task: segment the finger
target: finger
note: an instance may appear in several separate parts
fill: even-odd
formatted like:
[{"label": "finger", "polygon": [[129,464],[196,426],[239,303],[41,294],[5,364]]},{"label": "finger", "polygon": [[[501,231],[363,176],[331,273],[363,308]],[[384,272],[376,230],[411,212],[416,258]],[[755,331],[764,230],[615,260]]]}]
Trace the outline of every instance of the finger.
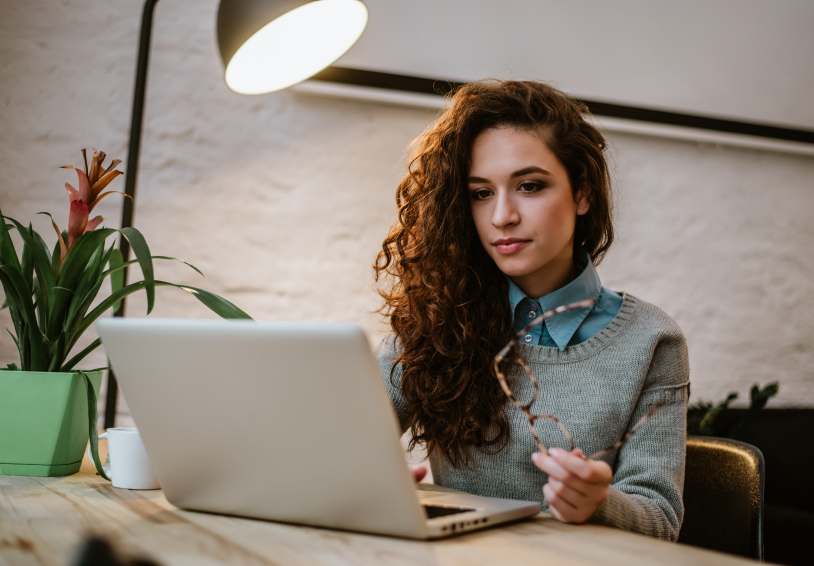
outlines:
[{"label": "finger", "polygon": [[571,486],[558,480],[550,478],[548,483],[546,485],[550,486],[550,489],[558,498],[576,508],[579,508],[588,504],[590,500],[590,495],[579,491]]},{"label": "finger", "polygon": [[419,466],[417,467],[413,467],[411,471],[413,475],[416,482],[420,482],[427,474],[427,468],[424,466]]},{"label": "finger", "polygon": [[553,458],[539,453],[531,454],[535,465],[543,471],[548,474],[548,480],[556,479],[566,484],[573,489],[585,495],[595,491],[598,486],[606,485],[602,483],[591,483],[587,482],[573,474],[564,468]]},{"label": "finger", "polygon": [[573,504],[563,499],[554,489],[549,482],[543,486],[543,494],[550,507],[557,508],[561,513],[567,510],[575,510],[576,508]]},{"label": "finger", "polygon": [[537,467],[548,474],[549,478],[553,478],[568,484],[585,494],[589,484],[562,466],[560,462],[551,456],[540,453],[536,453],[532,455],[533,461]]},{"label": "finger", "polygon": [[612,477],[612,471],[610,467],[607,463],[600,461],[593,461],[585,460],[581,457],[558,448],[552,448],[549,452],[552,459],[561,467],[570,473],[586,482],[602,484],[608,483]]},{"label": "finger", "polygon": [[596,509],[596,506],[582,507],[575,507],[566,503],[561,500],[553,502],[549,502],[549,512],[558,520],[565,523],[583,523],[592,516]]},{"label": "finger", "polygon": [[584,523],[590,515],[585,515],[580,509],[574,509],[570,507],[561,506],[559,507],[550,507],[549,510],[559,521],[566,523],[575,524]]},{"label": "finger", "polygon": [[531,454],[533,462],[538,468],[552,477],[562,480],[564,480],[573,474],[568,471],[562,465],[549,454],[538,453]]},{"label": "finger", "polygon": [[[549,501],[548,496],[546,498],[549,504],[549,511],[558,521],[566,523],[579,523],[581,511],[580,510],[561,500],[556,500],[556,495],[550,494],[555,501]],[[546,491],[545,488],[549,486],[547,484],[544,488],[544,495]]]},{"label": "finger", "polygon": [[551,505],[549,505],[549,511],[554,518],[561,522],[567,522],[560,511],[555,507]]}]

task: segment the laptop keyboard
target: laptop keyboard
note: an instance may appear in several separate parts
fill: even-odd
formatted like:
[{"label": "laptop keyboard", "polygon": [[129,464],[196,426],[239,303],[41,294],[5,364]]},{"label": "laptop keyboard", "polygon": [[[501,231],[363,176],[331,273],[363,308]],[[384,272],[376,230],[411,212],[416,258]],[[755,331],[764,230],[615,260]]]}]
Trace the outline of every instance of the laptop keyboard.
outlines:
[{"label": "laptop keyboard", "polygon": [[473,508],[456,508],[428,505],[424,504],[423,507],[426,515],[428,519],[446,516],[461,513],[472,511],[476,510]]}]

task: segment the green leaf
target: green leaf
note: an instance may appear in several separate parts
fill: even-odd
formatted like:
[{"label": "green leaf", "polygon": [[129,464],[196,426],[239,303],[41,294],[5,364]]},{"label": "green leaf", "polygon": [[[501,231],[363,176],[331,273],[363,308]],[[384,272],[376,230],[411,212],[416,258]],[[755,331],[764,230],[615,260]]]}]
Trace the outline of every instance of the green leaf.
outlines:
[{"label": "green leaf", "polygon": [[147,314],[150,314],[154,307],[155,297],[155,283],[152,259],[148,245],[142,234],[135,228],[131,227],[121,228],[120,232],[128,241],[139,263],[143,274],[147,299]]},{"label": "green leaf", "polygon": [[75,289],[77,283],[87,268],[91,259],[104,244],[105,240],[110,236],[116,232],[116,230],[103,228],[88,232],[77,238],[72,247],[68,252],[62,264],[62,273],[60,277],[60,284],[65,287]]},{"label": "green leaf", "polygon": [[69,306],[67,315],[64,322],[64,329],[69,331],[75,326],[77,321],[83,316],[97,295],[103,281],[100,276],[107,260],[107,254],[103,246],[99,246],[94,252],[80,278],[75,289],[75,296],[71,301]]},{"label": "green leaf", "polygon": [[27,345],[25,324],[19,310],[18,306],[13,300],[15,293],[9,280],[8,287],[3,281],[3,276],[0,271],[0,282],[6,291],[6,300],[16,335],[20,339],[15,338],[15,342],[19,351],[21,364],[23,365],[23,370],[28,368],[26,360]]},{"label": "green leaf", "polygon": [[[191,264],[183,260],[177,258],[166,256],[152,256],[152,259],[159,259],[176,261],[184,264],[188,266],[194,270],[203,277],[206,277],[198,268]],[[125,268],[138,262],[138,260],[131,260],[127,262],[121,263],[115,267],[112,267],[103,273],[103,276],[111,275]]]},{"label": "green leaf", "polygon": [[31,245],[24,241],[21,266],[21,271],[23,279],[27,286],[29,294],[33,294],[34,258],[34,251]]},{"label": "green leaf", "polygon": [[[9,302],[8,305],[9,311],[13,324],[16,335],[12,335],[12,336],[17,347],[23,369],[27,369],[28,368],[26,351],[28,350],[26,338],[27,334],[24,323],[18,309],[14,303]],[[2,283],[2,274],[0,274],[0,281],[5,287],[5,283]],[[7,301],[9,298],[7,295]]]},{"label": "green leaf", "polygon": [[756,384],[750,389],[750,406],[742,413],[741,418],[737,425],[731,433],[731,437],[738,440],[750,441],[754,434],[754,424],[770,398],[778,393],[779,389],[779,385],[776,381],[769,384],[762,389]]},{"label": "green leaf", "polygon": [[63,361],[66,354],[65,347],[66,336],[65,332],[60,332],[59,336],[56,341],[49,345],[50,362],[47,371],[52,372],[60,371],[58,370]]},{"label": "green leaf", "polygon": [[[24,264],[25,260],[26,248],[33,262],[33,266],[37,276],[37,281],[40,287],[44,301],[43,310],[47,313],[50,305],[53,300],[53,290],[55,283],[51,266],[51,257],[44,242],[37,232],[35,232],[31,226],[27,229],[13,219],[10,219],[16,227],[25,244],[24,253]],[[40,322],[43,332],[47,334],[48,321],[41,318]]]},{"label": "green leaf", "polygon": [[72,291],[70,294],[65,292],[56,292],[50,316],[50,325],[54,331],[64,328],[71,300],[75,295],[74,290],[78,287],[78,283],[94,253],[103,245],[106,238],[117,231],[112,229],[99,229],[86,233],[78,238],[60,266],[62,270],[59,280],[59,286],[54,289],[67,289]]},{"label": "green leaf", "polygon": [[51,259],[51,254],[47,246],[42,238],[37,231],[31,230],[30,233],[35,242],[36,246],[40,249],[41,254],[46,258],[48,264],[50,265]]},{"label": "green leaf", "polygon": [[761,390],[756,383],[752,388],[750,394],[751,400],[750,405],[750,409],[759,410],[763,408],[771,397],[777,394],[779,390],[779,385],[776,381],[767,385]]},{"label": "green leaf", "polygon": [[194,287],[183,285],[178,285],[166,282],[156,281],[156,285],[169,285],[185,291],[191,294],[216,314],[226,319],[252,319],[249,315],[227,300],[213,293]]},{"label": "green leaf", "polygon": [[47,336],[47,300],[43,296],[42,286],[39,284],[39,280],[35,275],[33,283],[34,293],[33,292],[34,300],[34,305],[42,332]]},{"label": "green leaf", "polygon": [[[0,222],[0,264],[7,264],[20,271],[21,266],[5,222]],[[2,215],[2,211],[0,211],[0,217],[10,220],[11,219]]]},{"label": "green leaf", "polygon": [[[11,302],[15,304],[25,324],[31,350],[31,366],[29,371],[44,371],[48,365],[46,354],[45,345],[38,327],[31,295],[19,270],[9,265],[1,265],[0,270],[0,279]],[[25,368],[26,363],[24,359],[20,359]],[[25,338],[18,333],[18,339]],[[10,293],[16,293],[16,297]]]},{"label": "green leaf", "polygon": [[75,365],[87,356],[91,352],[101,345],[101,338],[97,338],[97,339],[63,365],[59,370],[61,372],[67,372],[72,370]]},{"label": "green leaf", "polygon": [[123,288],[112,294],[104,300],[85,316],[71,336],[68,351],[72,349],[78,339],[90,325],[109,309],[120,302],[123,298],[144,288],[144,281],[139,281]]},{"label": "green leaf", "polygon": [[[51,259],[52,276],[55,282],[58,280],[60,271],[61,249],[59,239],[56,240],[53,251],[50,255]],[[55,228],[57,226],[51,214],[47,212],[39,212],[36,214],[48,216]],[[67,231],[63,230],[62,233],[62,238],[63,242],[67,242]]]},{"label": "green leaf", "polygon": [[92,286],[86,285],[81,285],[77,294],[82,299],[75,297],[71,303],[65,325],[66,329],[73,329],[85,315],[92,304],[95,300],[104,281],[103,270],[108,263],[115,250],[115,242],[104,254],[99,256],[100,261],[92,261],[90,265],[83,276],[83,280],[93,284]]},{"label": "green leaf", "polygon": [[72,289],[65,287],[59,286],[55,286],[54,289],[57,290],[66,292],[71,294],[72,295],[76,296],[76,294]]},{"label": "green leaf", "polygon": [[91,453],[95,466],[101,477],[109,481],[112,480],[106,475],[98,454],[98,433],[96,427],[98,398],[95,390],[89,378],[84,371],[78,369],[78,373],[83,377],[86,386],[87,396],[89,436],[89,441]]},{"label": "green leaf", "polygon": [[7,331],[15,343],[15,344],[19,350],[20,345],[18,340],[16,336],[15,335],[11,333],[11,331],[6,328]]},{"label": "green leaf", "polygon": [[[155,286],[172,286],[183,290],[193,295],[211,310],[223,318],[234,319],[252,319],[249,315],[230,302],[217,295],[201,289],[155,280]],[[112,294],[89,313],[81,322],[71,339],[70,350],[74,345],[79,336],[104,313],[123,298],[144,288],[146,282],[140,281],[129,285]]]},{"label": "green leaf", "polygon": [[738,394],[733,392],[729,394],[725,400],[717,405],[699,404],[702,408],[702,414],[697,425],[697,434],[706,435],[718,435],[716,425],[716,421],[720,414],[726,410],[731,402],[737,398]]},{"label": "green leaf", "polygon": [[35,264],[36,250],[25,245],[30,241],[30,232],[14,220],[3,216],[1,212],[0,215],[12,222],[12,226],[17,228],[24,241],[23,264],[18,260],[9,232],[9,226],[4,222],[0,222],[0,265],[4,270],[0,279],[6,294],[4,303],[9,309],[17,336],[15,340],[23,369],[30,370],[48,363],[44,355],[44,346],[38,326],[32,295],[33,273],[31,267]]},{"label": "green leaf", "polygon": [[[109,269],[102,274],[102,278],[103,278],[110,274],[111,291],[112,295],[124,287],[123,255],[119,249],[113,249],[113,252],[110,256],[108,261]],[[114,315],[121,307],[121,301],[118,301],[113,307]]]},{"label": "green leaf", "polygon": [[76,297],[73,301],[72,307],[75,309],[78,308],[78,303],[84,299],[89,290],[97,284],[96,272],[105,254],[104,244],[98,246],[93,252],[81,274],[74,289]]},{"label": "green leaf", "polygon": [[56,283],[59,273],[60,263],[60,250],[59,241],[57,241],[54,247],[54,249],[51,255],[51,267],[52,277]]},{"label": "green leaf", "polygon": [[[115,243],[103,254],[104,248],[100,247],[91,259],[89,264],[83,275],[77,294],[71,302],[63,329],[68,333],[69,338],[68,343],[73,345],[80,336],[74,334],[77,327],[95,300],[104,281],[103,270],[115,250]],[[68,353],[66,349],[65,356]]]},{"label": "green leaf", "polygon": [[13,370],[15,371],[19,370],[18,366],[14,363],[10,363],[6,365],[9,370]]}]

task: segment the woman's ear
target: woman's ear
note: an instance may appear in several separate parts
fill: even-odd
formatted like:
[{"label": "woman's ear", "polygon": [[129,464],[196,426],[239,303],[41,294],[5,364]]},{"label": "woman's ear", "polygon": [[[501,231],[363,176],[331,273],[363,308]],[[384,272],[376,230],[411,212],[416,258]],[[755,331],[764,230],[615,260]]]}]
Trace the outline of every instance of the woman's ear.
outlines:
[{"label": "woman's ear", "polygon": [[583,184],[579,191],[575,194],[575,201],[577,205],[577,216],[587,214],[590,208],[592,192],[587,184]]}]

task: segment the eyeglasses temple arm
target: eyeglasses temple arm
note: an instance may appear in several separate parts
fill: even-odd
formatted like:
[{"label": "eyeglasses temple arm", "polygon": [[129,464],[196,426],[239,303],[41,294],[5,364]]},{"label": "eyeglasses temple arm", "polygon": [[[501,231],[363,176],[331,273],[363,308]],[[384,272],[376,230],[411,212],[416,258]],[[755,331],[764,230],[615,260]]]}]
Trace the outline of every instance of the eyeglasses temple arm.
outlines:
[{"label": "eyeglasses temple arm", "polygon": [[586,460],[594,460],[606,455],[622,447],[652,416],[662,405],[662,402],[657,402],[644,417],[637,422],[635,426],[618,441],[615,444],[608,448],[595,453],[587,457]]}]

